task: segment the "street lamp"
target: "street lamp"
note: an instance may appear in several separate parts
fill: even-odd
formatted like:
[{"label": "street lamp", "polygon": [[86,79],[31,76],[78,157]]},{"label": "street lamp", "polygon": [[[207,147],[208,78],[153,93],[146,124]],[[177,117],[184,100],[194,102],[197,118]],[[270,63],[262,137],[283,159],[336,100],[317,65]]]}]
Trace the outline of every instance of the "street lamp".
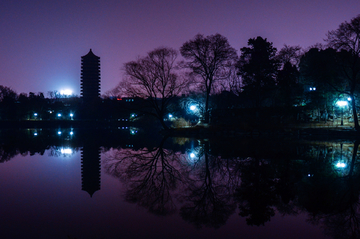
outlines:
[{"label": "street lamp", "polygon": [[348,105],[348,101],[337,101],[337,103],[336,103],[341,109],[341,126],[343,126],[343,111],[344,107]]}]

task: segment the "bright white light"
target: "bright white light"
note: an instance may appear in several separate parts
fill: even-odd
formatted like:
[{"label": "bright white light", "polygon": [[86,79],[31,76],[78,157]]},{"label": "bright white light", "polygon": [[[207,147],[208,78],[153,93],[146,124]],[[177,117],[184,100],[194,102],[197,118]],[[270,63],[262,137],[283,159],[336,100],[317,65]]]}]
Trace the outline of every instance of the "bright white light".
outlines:
[{"label": "bright white light", "polygon": [[336,165],[337,168],[345,168],[346,166],[346,164],[341,162],[338,162]]},{"label": "bright white light", "polygon": [[72,90],[68,89],[64,89],[66,90],[61,90],[60,93],[62,95],[68,96],[72,95]]},{"label": "bright white light", "polygon": [[72,117],[75,115],[72,113],[70,113],[69,116]]},{"label": "bright white light", "polygon": [[60,135],[63,133],[60,131],[58,131],[57,134]]},{"label": "bright white light", "polygon": [[63,115],[60,113],[58,113],[57,116],[60,117]]},{"label": "bright white light", "polygon": [[191,157],[192,159],[196,157],[195,153],[190,153],[189,157],[190,155],[190,159]]},{"label": "bright white light", "polygon": [[38,116],[38,114],[36,113],[34,113],[34,116]]},{"label": "bright white light", "polygon": [[195,105],[191,105],[190,108],[190,110],[195,111],[196,110],[196,106]]},{"label": "bright white light", "polygon": [[62,154],[72,154],[72,152],[73,152],[71,148],[61,148],[60,151]]},{"label": "bright white light", "polygon": [[171,118],[174,116],[171,114],[169,114],[168,117]]},{"label": "bright white light", "polygon": [[346,100],[351,101],[351,97],[347,97],[349,98]]},{"label": "bright white light", "polygon": [[39,134],[36,132],[35,131],[34,136],[37,136]]},{"label": "bright white light", "polygon": [[344,106],[345,106],[349,103],[346,101],[337,101],[337,103],[336,104],[341,107]]},{"label": "bright white light", "polygon": [[73,135],[75,133],[72,131],[68,134]]}]

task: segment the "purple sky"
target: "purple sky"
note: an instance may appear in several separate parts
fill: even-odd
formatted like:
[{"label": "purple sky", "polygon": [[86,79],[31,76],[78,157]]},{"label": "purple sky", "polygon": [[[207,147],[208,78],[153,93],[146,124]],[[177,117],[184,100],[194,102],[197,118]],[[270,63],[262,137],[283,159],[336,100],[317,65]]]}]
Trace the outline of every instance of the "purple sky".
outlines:
[{"label": "purple sky", "polygon": [[8,86],[17,92],[44,92],[46,97],[49,91],[71,88],[75,94],[80,95],[80,78],[81,56],[87,54],[90,48],[101,58],[101,95],[115,87],[121,79],[122,73],[121,69],[124,63],[135,59],[160,46],[165,46],[179,49],[184,42],[189,40],[199,33],[206,35],[219,33],[228,38],[229,42],[237,51],[247,45],[247,39],[259,36],[266,38],[279,49],[284,45],[299,45],[306,48],[316,43],[322,43],[327,31],[336,29],[342,22],[349,21],[360,13],[360,0],[354,0],[233,0],[133,0],[129,1],[121,0],[6,0],[0,2],[0,85]]}]

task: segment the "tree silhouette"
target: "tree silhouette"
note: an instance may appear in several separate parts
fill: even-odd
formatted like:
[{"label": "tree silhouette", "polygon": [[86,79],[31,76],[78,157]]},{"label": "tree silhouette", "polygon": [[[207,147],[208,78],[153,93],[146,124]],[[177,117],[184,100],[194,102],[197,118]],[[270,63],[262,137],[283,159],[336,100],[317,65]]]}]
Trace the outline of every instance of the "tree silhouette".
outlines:
[{"label": "tree silhouette", "polygon": [[355,129],[359,131],[360,130],[360,126],[358,122],[358,118],[356,108],[355,93],[357,93],[359,89],[360,77],[360,14],[349,22],[341,23],[338,29],[328,32],[326,41],[328,42],[328,46],[333,48],[338,51],[341,51],[341,53],[337,59],[338,64],[342,67],[344,79],[349,89],[346,92],[352,99],[351,103],[352,105]]},{"label": "tree silhouette", "polygon": [[[300,67],[301,76],[303,77],[304,81],[312,86],[316,86],[316,92],[309,92],[312,96],[312,102],[318,105],[315,107],[320,107],[320,105],[331,107],[335,104],[335,100],[341,96],[346,98],[352,95],[358,87],[357,83],[354,84],[348,81],[348,75],[352,70],[350,69],[352,64],[351,62],[352,57],[350,53],[344,50],[337,52],[335,49],[329,48],[322,50],[315,48],[313,48],[304,54],[301,60]],[[353,115],[354,119],[357,119],[356,108],[352,106],[353,110]],[[355,129],[357,126],[357,120],[353,120],[355,121]],[[351,103],[354,106],[355,102]],[[358,64],[360,65],[360,60]]]},{"label": "tree silhouette", "polygon": [[191,40],[184,43],[180,49],[181,55],[188,60],[185,64],[187,68],[191,69],[193,74],[201,79],[201,85],[203,88],[205,95],[205,123],[209,123],[209,97],[215,82],[228,78],[231,72],[231,68],[234,64],[234,61],[238,58],[235,49],[231,47],[228,41],[224,36],[217,34],[204,37],[203,35],[199,34]]},{"label": "tree silhouette", "polygon": [[266,160],[261,160],[254,158],[249,158],[241,162],[241,184],[235,195],[237,201],[239,202],[240,216],[245,217],[248,225],[262,225],[275,215],[274,205],[275,205],[277,201],[276,196],[274,174],[274,170]]},{"label": "tree silhouette", "polygon": [[226,164],[227,161],[210,155],[208,143],[206,142],[203,147],[202,152],[198,152],[198,162],[196,163],[198,167],[194,171],[195,176],[193,183],[188,185],[186,196],[184,197],[185,201],[184,205],[181,207],[180,214],[184,220],[189,221],[199,228],[203,226],[217,228],[225,224],[230,215],[235,211],[236,207],[232,197],[236,181],[232,177],[231,170],[226,170],[232,167]]},{"label": "tree silhouette", "polygon": [[275,85],[276,81],[276,75],[279,65],[278,61],[276,58],[276,53],[277,49],[273,47],[272,43],[269,42],[261,37],[250,39],[248,41],[248,47],[244,47],[240,49],[241,53],[240,58],[237,65],[238,73],[242,78],[244,86],[244,93],[245,93],[254,100],[254,105],[257,109],[262,106],[264,100],[269,97],[270,92],[274,90]]},{"label": "tree silhouette", "polygon": [[8,119],[12,120],[16,119],[16,112],[15,103],[18,97],[15,91],[8,87],[0,85],[0,119],[5,120],[3,119],[8,120]]},{"label": "tree silhouette", "polygon": [[124,90],[124,94],[133,97],[138,97],[146,99],[148,100],[144,103],[149,102],[151,110],[144,110],[142,111],[157,118],[160,122],[163,128],[167,129],[168,127],[164,121],[164,116],[167,112],[169,104],[173,98],[185,90],[188,83],[187,79],[180,76],[176,69],[176,59],[178,54],[176,50],[169,48],[158,48],[146,54],[147,56],[139,58],[135,61],[128,62],[124,64],[125,77],[124,81],[120,83],[118,87]]},{"label": "tree silhouette", "polygon": [[163,148],[166,138],[164,138],[158,147],[150,149],[145,148],[138,151],[130,149],[124,149],[117,152],[112,156],[107,158],[105,165],[107,173],[125,181],[128,187],[125,197],[128,202],[136,203],[149,210],[149,212],[160,215],[166,215],[174,213],[176,209],[174,198],[175,191],[179,189],[187,181],[186,172],[180,154]]}]

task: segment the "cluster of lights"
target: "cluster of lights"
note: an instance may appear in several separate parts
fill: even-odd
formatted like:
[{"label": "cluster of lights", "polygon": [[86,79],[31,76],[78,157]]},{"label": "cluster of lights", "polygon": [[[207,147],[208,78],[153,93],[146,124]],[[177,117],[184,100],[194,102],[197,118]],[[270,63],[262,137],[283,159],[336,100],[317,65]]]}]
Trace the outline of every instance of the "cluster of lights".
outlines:
[{"label": "cluster of lights", "polygon": [[312,91],[316,91],[316,87],[310,87],[309,90]]},{"label": "cluster of lights", "polygon": [[[62,131],[59,130],[57,133],[59,136],[62,135]],[[71,130],[69,133],[70,136],[73,136],[74,134],[73,130],[72,132]]]},{"label": "cluster of lights", "polygon": [[71,154],[73,153],[73,152],[71,148],[61,148],[60,151],[62,154],[68,154],[66,155]]},{"label": "cluster of lights", "polygon": [[133,127],[129,127],[125,126],[123,127],[118,127],[118,129],[126,130],[129,129],[130,130],[130,134],[132,135],[136,135],[134,134],[138,133],[138,129],[137,131],[135,127],[135,130]]},{"label": "cluster of lights", "polygon": [[[60,135],[58,136],[62,135],[62,131],[60,130],[58,130],[57,133],[57,135]],[[74,134],[75,133],[71,130],[69,133],[70,136],[73,136]],[[38,132],[34,132],[33,134],[34,136],[38,136]]]},{"label": "cluster of lights", "polygon": [[335,165],[336,167],[342,169],[340,168],[345,168],[346,166],[346,164],[342,162],[339,162]]},{"label": "cluster of lights", "polygon": [[[34,117],[38,117],[38,113],[36,111],[33,115]],[[69,117],[73,118],[75,116],[73,115],[75,114],[71,113],[70,112]],[[58,118],[62,117],[62,115],[63,114],[59,113],[57,115]],[[54,112],[50,110],[48,112],[51,114]]]}]

